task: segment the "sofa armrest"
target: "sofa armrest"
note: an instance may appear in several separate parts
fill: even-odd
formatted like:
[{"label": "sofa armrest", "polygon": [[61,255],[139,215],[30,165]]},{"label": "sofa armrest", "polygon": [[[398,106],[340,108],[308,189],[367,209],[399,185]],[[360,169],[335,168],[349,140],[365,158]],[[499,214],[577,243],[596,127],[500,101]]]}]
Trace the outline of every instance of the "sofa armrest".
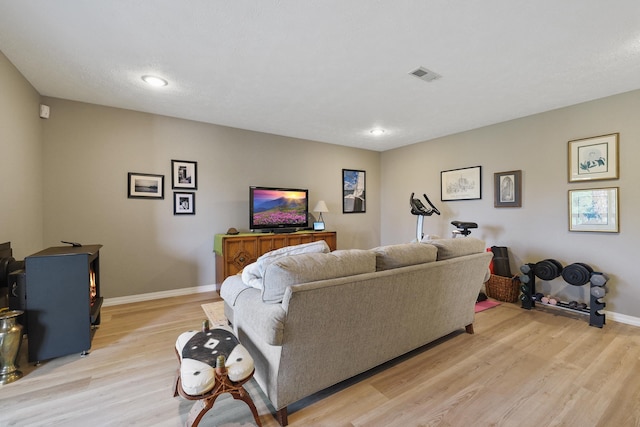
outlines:
[{"label": "sofa armrest", "polygon": [[283,308],[280,304],[265,304],[262,300],[260,289],[249,288],[238,296],[236,305],[233,307],[234,325],[239,329],[250,329],[262,340],[270,345],[277,346],[282,345],[283,339],[286,314]]},{"label": "sofa armrest", "polygon": [[237,299],[241,293],[252,288],[244,284],[240,275],[234,275],[226,278],[223,282],[220,289],[220,295],[223,300],[231,307],[235,306]]}]

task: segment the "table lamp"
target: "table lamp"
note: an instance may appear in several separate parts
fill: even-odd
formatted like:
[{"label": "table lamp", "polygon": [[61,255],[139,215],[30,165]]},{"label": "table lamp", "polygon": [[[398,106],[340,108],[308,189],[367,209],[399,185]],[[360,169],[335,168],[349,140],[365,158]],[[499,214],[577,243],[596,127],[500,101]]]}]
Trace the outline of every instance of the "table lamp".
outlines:
[{"label": "table lamp", "polygon": [[329,211],[326,204],[323,200],[319,200],[321,201],[318,201],[314,209],[314,211],[319,212],[319,217],[317,222],[314,222],[314,230],[317,231],[321,231],[325,229],[325,226],[322,215],[323,212],[329,212]]}]

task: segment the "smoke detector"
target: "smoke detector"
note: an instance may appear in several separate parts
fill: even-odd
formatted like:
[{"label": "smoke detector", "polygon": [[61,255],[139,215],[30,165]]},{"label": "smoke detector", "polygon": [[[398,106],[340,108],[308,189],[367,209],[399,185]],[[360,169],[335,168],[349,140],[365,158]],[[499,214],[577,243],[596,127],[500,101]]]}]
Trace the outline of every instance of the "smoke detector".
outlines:
[{"label": "smoke detector", "polygon": [[425,81],[430,82],[437,79],[442,77],[442,76],[430,70],[423,67],[420,67],[415,70],[411,71],[412,72],[408,73],[420,79]]}]

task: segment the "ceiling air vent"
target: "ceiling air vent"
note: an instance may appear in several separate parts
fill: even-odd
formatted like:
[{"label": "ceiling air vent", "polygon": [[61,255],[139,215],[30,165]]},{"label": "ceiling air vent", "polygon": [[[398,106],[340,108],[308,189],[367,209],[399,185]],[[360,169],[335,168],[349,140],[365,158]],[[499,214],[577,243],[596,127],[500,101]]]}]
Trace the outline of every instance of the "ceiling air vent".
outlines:
[{"label": "ceiling air vent", "polygon": [[442,76],[434,72],[423,67],[419,67],[419,68],[409,73],[410,74],[425,81],[430,82],[437,79],[441,77]]}]

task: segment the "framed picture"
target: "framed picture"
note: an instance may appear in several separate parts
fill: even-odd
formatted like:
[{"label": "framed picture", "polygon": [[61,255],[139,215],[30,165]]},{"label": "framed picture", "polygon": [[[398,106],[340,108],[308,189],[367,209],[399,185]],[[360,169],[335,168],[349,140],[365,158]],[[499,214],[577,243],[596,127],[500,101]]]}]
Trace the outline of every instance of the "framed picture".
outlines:
[{"label": "framed picture", "polygon": [[172,189],[188,189],[197,190],[197,162],[177,160],[172,160]]},{"label": "framed picture", "polygon": [[140,173],[136,173],[128,172],[128,198],[157,199],[164,199],[164,175],[159,175]]},{"label": "framed picture", "polygon": [[174,215],[195,215],[195,193],[191,192],[174,192]]},{"label": "framed picture", "polygon": [[586,189],[576,190],[569,190],[569,231],[610,232],[615,233],[619,232],[619,216],[618,218],[619,204],[618,187],[613,187],[609,188]]},{"label": "framed picture", "polygon": [[366,196],[365,175],[365,171],[357,170],[343,169],[342,172],[343,196],[343,213],[362,213],[366,212]]},{"label": "framed picture", "polygon": [[614,179],[619,179],[619,156],[618,152],[619,140],[619,133],[612,134],[577,140],[569,141],[568,146],[568,164],[569,182],[575,182]]},{"label": "framed picture", "polygon": [[494,173],[494,207],[521,207],[521,169],[513,171]]},{"label": "framed picture", "polygon": [[472,167],[450,170],[441,172],[441,201],[468,200],[481,199],[481,165]]}]

